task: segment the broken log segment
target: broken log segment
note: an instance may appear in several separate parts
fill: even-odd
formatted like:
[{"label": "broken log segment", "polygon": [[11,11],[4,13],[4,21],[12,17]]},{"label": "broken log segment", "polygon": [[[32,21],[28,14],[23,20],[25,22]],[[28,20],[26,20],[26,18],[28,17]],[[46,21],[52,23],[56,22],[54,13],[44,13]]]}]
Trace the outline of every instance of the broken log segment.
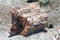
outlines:
[{"label": "broken log segment", "polygon": [[[24,36],[28,34],[28,32],[29,34],[32,29],[32,31],[36,30],[43,29],[48,26],[48,14],[46,13],[41,13],[39,7],[40,6],[36,4],[38,3],[32,3],[30,4],[35,6],[33,6],[27,5],[29,6],[16,10],[17,9],[13,9],[11,12],[12,16],[12,28],[10,30],[11,34],[10,32],[11,35],[16,34],[16,33],[20,35],[24,35]],[[33,10],[29,13],[24,13],[24,11],[22,10],[26,9],[24,10],[28,9],[29,7],[31,11],[31,7]],[[20,12],[23,11],[23,13]],[[36,10],[37,9],[39,10]],[[21,27],[22,27],[22,28],[21,29]]]}]

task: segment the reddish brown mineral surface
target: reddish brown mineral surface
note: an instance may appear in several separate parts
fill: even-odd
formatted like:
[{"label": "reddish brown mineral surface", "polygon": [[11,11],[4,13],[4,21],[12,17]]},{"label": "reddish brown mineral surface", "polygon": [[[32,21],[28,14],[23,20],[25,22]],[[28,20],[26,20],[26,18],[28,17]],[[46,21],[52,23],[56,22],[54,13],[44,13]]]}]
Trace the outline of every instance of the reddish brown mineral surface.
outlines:
[{"label": "reddish brown mineral surface", "polygon": [[34,2],[36,3],[28,3],[27,6],[25,6],[19,9],[14,8],[11,10],[12,18],[12,28],[11,28],[9,33],[12,35],[17,34],[23,35],[27,35],[30,31],[30,30],[35,31],[33,30],[43,29],[48,26],[48,15],[49,14],[40,12],[40,8],[38,4],[38,2]]}]

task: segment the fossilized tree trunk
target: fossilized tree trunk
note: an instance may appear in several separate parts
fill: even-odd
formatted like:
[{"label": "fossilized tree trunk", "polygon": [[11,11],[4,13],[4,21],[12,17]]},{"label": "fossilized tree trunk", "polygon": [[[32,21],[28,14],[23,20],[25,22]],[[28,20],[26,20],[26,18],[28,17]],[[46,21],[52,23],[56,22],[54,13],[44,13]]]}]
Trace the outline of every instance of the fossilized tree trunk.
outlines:
[{"label": "fossilized tree trunk", "polygon": [[[47,28],[48,22],[48,15],[49,14],[40,12],[39,2],[38,4],[38,2],[33,2],[35,3],[28,3],[27,6],[21,7],[23,8],[17,9],[13,8],[11,11],[12,15],[12,25],[14,25],[20,23],[21,24],[22,22],[23,27],[22,32],[17,32],[22,35],[28,35],[26,34],[30,32],[30,30],[35,31],[33,30],[44,29],[46,26]],[[14,27],[16,26],[12,26],[12,28],[16,28]],[[18,23],[17,21],[18,18]],[[21,27],[20,25],[19,28]],[[18,27],[17,25],[16,27]],[[17,29],[13,29],[15,30]],[[13,32],[12,31],[12,33],[13,33]]]}]

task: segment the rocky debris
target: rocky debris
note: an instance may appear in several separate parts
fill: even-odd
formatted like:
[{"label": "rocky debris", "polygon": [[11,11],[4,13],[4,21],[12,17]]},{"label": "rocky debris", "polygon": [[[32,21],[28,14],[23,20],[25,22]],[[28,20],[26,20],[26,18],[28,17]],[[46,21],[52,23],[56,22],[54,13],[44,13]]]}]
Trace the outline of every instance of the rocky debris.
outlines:
[{"label": "rocky debris", "polygon": [[[34,3],[27,3],[31,5],[28,5],[28,6],[19,9],[16,9],[16,8],[15,9],[14,8],[11,10],[11,14],[12,14],[12,27],[11,30],[10,30],[11,32],[10,33],[11,35],[17,34],[17,33],[21,35],[28,35],[28,33],[30,33],[30,29],[31,31],[35,31],[35,30],[43,29],[48,26],[48,14],[47,13],[42,13],[42,12],[41,13],[39,9],[40,8],[38,2],[34,2]],[[21,26],[20,25],[22,25],[22,30],[20,30],[21,29]],[[13,31],[13,30],[16,30],[16,31]],[[31,11],[31,9],[33,10]],[[28,10],[29,12],[27,12]],[[19,29],[17,29],[19,27]],[[29,9],[27,10],[27,9]],[[36,10],[36,9],[38,9]],[[17,21],[17,20],[19,20]],[[26,12],[27,12],[27,13]],[[30,13],[29,12],[30,12]],[[18,26],[19,25],[19,26]],[[20,31],[19,30],[20,30]]]},{"label": "rocky debris", "polygon": [[[48,40],[49,39],[49,40],[58,40],[59,38],[57,37],[57,39],[56,39],[56,36],[58,33],[56,29],[57,27],[60,27],[60,15],[59,14],[60,14],[60,0],[51,0],[51,3],[52,5],[47,5],[47,6],[41,7],[41,10],[44,9],[44,11],[41,12],[47,12],[49,14],[49,19],[50,19],[50,21],[52,21],[53,25],[54,28],[51,29],[46,29],[46,30],[49,30],[45,33],[40,31],[39,33],[34,34],[27,37],[25,37],[20,35],[18,35],[11,37],[9,39],[8,34],[5,32],[8,31],[10,27],[11,28],[11,23],[10,22],[11,22],[11,15],[9,14],[9,10],[6,9],[12,9],[10,7],[21,7],[23,6],[26,5],[26,3],[25,0],[20,0],[20,1],[19,0],[15,0],[13,1],[13,0],[0,0],[0,13],[3,19],[5,20],[2,22],[3,24],[0,24],[0,40],[37,40],[38,39],[38,40]],[[7,15],[9,16],[7,17]],[[21,1],[23,1],[21,2]],[[8,19],[8,20],[7,19]],[[59,35],[58,36],[59,36]]]}]

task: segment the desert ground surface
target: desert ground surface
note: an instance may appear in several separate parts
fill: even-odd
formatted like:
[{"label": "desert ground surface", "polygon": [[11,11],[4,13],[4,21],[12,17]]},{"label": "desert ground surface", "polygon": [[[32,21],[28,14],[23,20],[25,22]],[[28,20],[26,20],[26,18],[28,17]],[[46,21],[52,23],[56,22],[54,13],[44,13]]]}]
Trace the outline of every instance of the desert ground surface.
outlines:
[{"label": "desert ground surface", "polygon": [[49,24],[52,23],[53,24],[53,28],[47,29],[49,28],[46,28],[47,32],[41,32],[34,34],[34,33],[31,35],[27,37],[21,36],[22,35],[17,35],[12,37],[8,37],[9,33],[8,35],[8,32],[11,27],[11,15],[9,10],[14,7],[21,7],[25,5],[26,5],[26,0],[0,0],[0,40],[60,40],[60,0],[50,0],[50,3],[46,6],[44,6],[40,8],[42,12],[44,12],[48,13],[49,17]]}]

